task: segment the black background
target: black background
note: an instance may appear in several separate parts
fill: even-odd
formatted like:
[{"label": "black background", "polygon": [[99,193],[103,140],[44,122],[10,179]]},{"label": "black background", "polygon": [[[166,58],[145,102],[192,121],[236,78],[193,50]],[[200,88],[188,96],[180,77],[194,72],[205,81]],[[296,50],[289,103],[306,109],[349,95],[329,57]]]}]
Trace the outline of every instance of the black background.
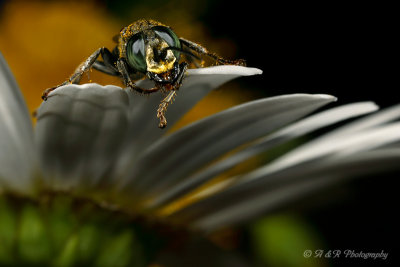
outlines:
[{"label": "black background", "polygon": [[[262,76],[242,80],[247,86],[266,95],[275,95],[291,93],[324,93],[338,96],[338,104],[368,100],[374,101],[382,108],[400,103],[400,96],[396,70],[398,63],[395,38],[396,32],[394,7],[362,3],[344,4],[331,3],[307,4],[277,3],[246,1],[242,2],[218,1],[212,8],[213,12],[203,16],[213,35],[233,38],[238,45],[239,58],[246,58],[249,66],[261,68],[264,72]],[[353,249],[357,251],[390,253],[387,261],[344,259],[330,261],[333,266],[385,266],[392,265],[397,253],[394,249],[398,232],[398,219],[395,218],[398,189],[397,185],[398,173],[385,174],[359,179],[326,192],[330,197],[322,198],[320,203],[315,203],[319,198],[310,198],[306,205],[295,205],[290,208],[303,214],[321,233],[327,244],[327,249]]]},{"label": "black background", "polygon": [[249,1],[240,4],[229,1],[217,1],[212,8],[213,12],[205,14],[204,18],[214,36],[227,36],[235,40],[238,45],[238,56],[247,59],[249,66],[255,66],[261,68],[264,72],[264,76],[250,79],[246,83],[254,83],[253,86],[272,95],[300,92],[317,93],[328,93],[337,96],[341,102],[348,102],[366,100],[373,100],[383,107],[400,102],[400,95],[394,83],[395,67],[396,63],[394,51],[396,31],[393,10],[390,6],[380,6],[361,4],[347,4],[339,5],[331,3],[317,4],[299,4],[285,3],[277,4]]}]

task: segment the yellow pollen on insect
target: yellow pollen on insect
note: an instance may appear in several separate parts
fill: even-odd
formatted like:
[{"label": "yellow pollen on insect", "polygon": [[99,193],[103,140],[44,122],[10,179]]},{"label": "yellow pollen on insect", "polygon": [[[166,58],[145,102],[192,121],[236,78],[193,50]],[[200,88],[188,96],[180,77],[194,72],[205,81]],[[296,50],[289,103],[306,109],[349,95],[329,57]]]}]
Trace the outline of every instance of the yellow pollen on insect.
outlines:
[{"label": "yellow pollen on insect", "polygon": [[[159,74],[162,73],[166,72],[172,69],[176,60],[175,56],[171,50],[167,50],[167,55],[166,53],[165,61],[163,60],[159,61],[155,61],[155,57],[153,49],[153,47],[147,44],[146,49],[146,55],[147,71],[150,72]],[[162,41],[158,49],[162,50],[163,49],[168,47],[168,44],[164,41]]]}]

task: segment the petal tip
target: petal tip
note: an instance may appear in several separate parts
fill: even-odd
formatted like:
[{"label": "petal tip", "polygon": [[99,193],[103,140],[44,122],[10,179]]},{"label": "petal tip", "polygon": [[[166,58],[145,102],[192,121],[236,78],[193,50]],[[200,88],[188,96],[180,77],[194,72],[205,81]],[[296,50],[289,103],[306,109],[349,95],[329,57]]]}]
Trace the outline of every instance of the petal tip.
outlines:
[{"label": "petal tip", "polygon": [[212,66],[203,68],[191,69],[187,70],[188,74],[193,75],[203,75],[208,74],[208,75],[212,74],[219,75],[231,75],[246,76],[259,75],[263,73],[264,72],[260,69],[251,67],[238,66],[234,65],[220,65],[216,66]]},{"label": "petal tip", "polygon": [[334,96],[326,94],[317,94],[314,96],[321,98],[321,99],[325,99],[330,101],[335,102],[339,99],[338,98]]}]

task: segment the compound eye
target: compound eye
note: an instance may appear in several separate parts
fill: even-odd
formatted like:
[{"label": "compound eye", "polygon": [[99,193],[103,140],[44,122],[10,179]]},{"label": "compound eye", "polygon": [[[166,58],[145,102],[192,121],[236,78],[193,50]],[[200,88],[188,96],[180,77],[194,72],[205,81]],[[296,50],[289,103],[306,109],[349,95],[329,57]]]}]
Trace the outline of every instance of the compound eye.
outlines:
[{"label": "compound eye", "polygon": [[173,50],[173,52],[176,58],[179,59],[180,53],[179,54],[179,49],[181,49],[181,45],[178,37],[177,36],[170,28],[162,26],[156,26],[152,28],[157,35],[162,39],[171,47],[177,48],[177,50]]},{"label": "compound eye", "polygon": [[132,36],[132,38],[128,41],[127,46],[127,54],[128,64],[135,69],[140,72],[145,73],[147,69],[147,65],[145,57],[146,56],[145,49],[145,45],[143,35],[139,33]]}]

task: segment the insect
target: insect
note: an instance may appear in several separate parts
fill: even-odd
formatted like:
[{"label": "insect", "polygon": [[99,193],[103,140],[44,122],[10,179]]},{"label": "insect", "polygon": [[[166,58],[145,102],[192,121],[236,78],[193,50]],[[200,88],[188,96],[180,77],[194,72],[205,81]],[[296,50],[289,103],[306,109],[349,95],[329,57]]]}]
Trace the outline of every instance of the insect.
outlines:
[{"label": "insect", "polygon": [[[142,94],[148,94],[156,92],[160,90],[166,95],[159,105],[157,112],[160,128],[165,128],[167,124],[165,113],[169,104],[172,103],[183,80],[185,72],[190,64],[195,64],[195,67],[201,67],[203,62],[197,64],[195,60],[200,60],[199,56],[205,55],[216,61],[216,64],[246,65],[244,60],[226,60],[214,53],[210,52],[204,47],[194,42],[178,37],[170,27],[156,21],[152,20],[141,19],[123,28],[118,35],[112,39],[117,42],[116,47],[111,51],[105,47],[99,48],[77,67],[74,73],[64,82],[58,86],[47,89],[43,92],[42,99],[46,101],[50,92],[59,87],[68,84],[78,84],[83,74],[92,68],[110,75],[119,76],[122,80],[125,86]],[[133,76],[137,74],[141,74],[154,82],[154,87],[149,89],[140,88],[135,84]],[[100,54],[103,60],[98,60]]]}]

